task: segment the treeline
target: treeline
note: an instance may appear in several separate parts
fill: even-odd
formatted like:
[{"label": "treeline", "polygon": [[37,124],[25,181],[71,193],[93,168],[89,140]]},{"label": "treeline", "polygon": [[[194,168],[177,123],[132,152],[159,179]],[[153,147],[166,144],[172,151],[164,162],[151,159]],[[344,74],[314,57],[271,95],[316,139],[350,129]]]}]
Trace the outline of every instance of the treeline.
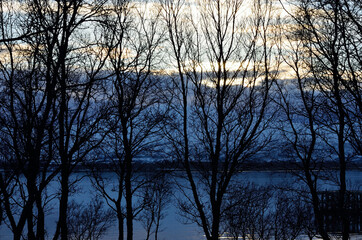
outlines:
[{"label": "treeline", "polygon": [[[79,166],[89,165],[94,186],[116,216],[120,239],[133,240],[133,222],[151,206],[148,200],[138,204],[140,192],[145,196],[167,196],[165,176],[162,172],[140,177],[135,159],[141,155],[171,160],[182,166],[187,184],[178,189],[187,196],[180,204],[189,220],[199,225],[208,240],[220,238],[224,230],[225,217],[231,206],[227,198],[238,180],[235,175],[243,165],[259,156],[289,159],[297,162],[299,182],[308,191],[300,191],[312,205],[315,231],[325,240],[332,238],[324,227],[318,192],[326,179],[338,187],[338,204],[343,240],[349,239],[350,220],[345,210],[345,196],[348,189],[346,178],[347,165],[362,154],[361,69],[362,45],[362,3],[358,0],[301,0],[289,2],[268,0],[243,1],[235,0],[202,0],[193,2],[180,0],[143,1],[111,0],[70,1],[62,0],[5,0],[0,2],[0,152],[1,156],[0,193],[1,219],[8,225],[16,239],[72,239],[74,220],[68,212],[80,208],[70,204],[69,198],[74,184],[71,176]],[[59,202],[56,231],[52,233],[46,232],[47,205],[54,195],[49,195],[49,184],[59,180],[59,187],[56,198]],[[96,161],[107,161],[110,170],[115,173],[113,190],[117,195],[110,194],[107,181],[95,165]],[[159,223],[162,218],[161,210],[152,208],[152,217],[146,225]],[[324,171],[330,161],[335,163],[338,174],[334,176]],[[91,205],[89,214],[98,212],[97,205]],[[197,162],[207,162],[207,168],[202,163],[195,168]],[[152,231],[148,227],[147,239]],[[162,201],[156,206],[164,206]]]},{"label": "treeline", "polygon": [[[248,171],[263,172],[267,171],[278,172],[291,173],[300,171],[303,167],[302,163],[294,161],[280,160],[282,161],[246,161],[241,163],[236,166],[236,172],[242,173]],[[133,162],[134,167],[138,169],[142,172],[153,172],[158,171],[171,173],[175,171],[184,171],[184,167],[182,162],[178,162],[170,160],[150,161],[145,162],[141,160]],[[89,164],[81,164],[76,167],[75,171],[80,172],[88,172],[92,168],[96,168],[106,173],[110,171],[113,167],[112,163],[106,161],[102,162],[92,162]],[[323,171],[330,171],[339,170],[339,166],[338,162],[334,161],[324,161],[324,163],[317,163],[316,169],[323,168]],[[211,163],[206,161],[204,162],[199,161],[195,162],[191,162],[191,171],[197,171],[200,167],[211,170],[212,168]],[[354,161],[347,164],[346,169],[348,171],[355,171],[357,172],[362,170],[362,161]],[[222,168],[222,162],[219,166],[221,172]]]}]

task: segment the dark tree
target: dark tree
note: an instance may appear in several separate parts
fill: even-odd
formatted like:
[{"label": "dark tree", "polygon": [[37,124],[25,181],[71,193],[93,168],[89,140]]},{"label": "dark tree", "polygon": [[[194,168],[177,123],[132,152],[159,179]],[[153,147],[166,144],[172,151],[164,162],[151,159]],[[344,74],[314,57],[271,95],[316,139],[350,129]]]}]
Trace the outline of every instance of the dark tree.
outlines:
[{"label": "dark tree", "polygon": [[[55,239],[61,234],[63,239],[67,239],[67,229],[66,218],[69,190],[69,177],[74,168],[93,149],[97,146],[102,139],[100,132],[100,122],[107,114],[100,109],[102,95],[95,92],[102,90],[98,77],[107,54],[92,51],[96,42],[85,41],[85,36],[81,35],[82,25],[95,19],[102,9],[103,1],[86,2],[78,1],[25,1],[21,3],[16,2],[2,3],[3,7],[8,6],[7,10],[2,12],[2,44],[7,49],[2,64],[2,85],[9,90],[3,92],[2,101],[2,123],[4,150],[3,155],[8,162],[9,170],[6,174],[15,173],[1,179],[2,191],[7,200],[8,217],[17,240],[21,235],[26,221],[29,239],[45,239],[44,221],[44,207],[48,200],[45,189],[51,180],[60,172],[61,190],[59,218]],[[24,200],[18,204],[21,214],[17,225],[10,208],[11,204],[17,198]],[[17,197],[10,195],[14,191],[21,195]],[[97,139],[93,138],[97,132]]]},{"label": "dark tree", "polygon": [[[143,201],[137,201],[136,197],[142,186],[148,182],[138,172],[143,170],[135,166],[135,158],[153,156],[162,144],[159,132],[167,108],[163,107],[160,96],[163,79],[156,74],[155,67],[158,62],[158,51],[162,38],[162,30],[159,26],[160,9],[156,3],[145,3],[140,5],[134,1],[110,1],[110,15],[104,19],[102,25],[105,36],[104,46],[110,54],[107,63],[107,68],[110,74],[108,88],[109,101],[111,109],[109,125],[112,130],[104,145],[104,152],[111,162],[111,171],[116,173],[117,183],[115,187],[118,196],[112,196],[104,183],[106,179],[102,178],[101,174],[96,173],[94,180],[96,187],[107,200],[109,204],[116,213],[118,219],[119,239],[124,239],[124,219],[126,220],[127,240],[133,239],[133,222],[144,206]],[[121,204],[125,202],[125,209]]]},{"label": "dark tree", "polygon": [[[168,39],[171,51],[170,55],[177,71],[173,78],[171,106],[174,114],[165,132],[173,148],[172,157],[183,164],[188,185],[181,186],[187,200],[181,207],[185,215],[190,221],[198,224],[203,230],[207,239],[218,239],[222,233],[220,227],[225,206],[225,199],[229,185],[238,171],[242,170],[243,163],[266,146],[270,139],[265,130],[274,114],[267,111],[270,101],[270,89],[277,73],[279,63],[276,45],[278,41],[276,23],[273,19],[272,1],[245,3],[238,1],[199,1],[191,12],[189,5],[182,1],[164,1],[164,16],[168,31]],[[251,16],[242,16],[243,8],[250,10]]]},{"label": "dark tree", "polygon": [[[315,165],[315,161],[318,157],[315,153],[317,148],[324,147],[324,152],[329,152],[331,156],[324,156],[324,158],[337,162],[338,168],[337,184],[339,191],[338,201],[340,217],[340,225],[343,239],[349,239],[349,221],[345,209],[345,196],[347,190],[346,171],[355,153],[359,154],[360,130],[360,122],[361,111],[358,107],[360,103],[360,79],[357,73],[361,65],[359,61],[360,49],[357,45],[361,36],[358,27],[361,12],[356,11],[361,5],[353,1],[334,1],[308,0],[296,2],[295,9],[291,14],[295,28],[293,29],[291,42],[295,51],[289,64],[296,74],[299,97],[303,110],[298,113],[305,122],[306,132],[298,128],[297,123],[290,118],[289,120],[294,137],[290,139],[298,158],[302,160],[304,174],[302,178],[306,181],[311,193],[319,232],[324,239],[330,239],[322,228],[318,206],[317,185],[319,172],[312,170],[321,169],[322,165]],[[286,112],[289,117],[296,112],[290,110],[297,107],[287,101]]]},{"label": "dark tree", "polygon": [[78,203],[74,201],[70,201],[68,208],[68,216],[67,221],[69,228],[68,234],[69,239],[74,240],[95,240],[102,239],[108,229],[112,226],[115,219],[114,212],[109,209],[107,210],[105,209],[104,204],[99,198],[95,197],[88,204],[82,203]]},{"label": "dark tree", "polygon": [[157,240],[159,232],[161,232],[161,221],[165,218],[168,205],[170,205],[173,192],[172,187],[173,185],[170,181],[171,176],[163,172],[153,171],[155,172],[149,174],[148,178],[151,178],[148,184],[143,187],[144,194],[143,192],[145,206],[142,212],[139,217],[142,224],[146,231],[146,240],[150,240],[153,233],[155,240]]},{"label": "dark tree", "polygon": [[226,199],[227,201],[223,223],[225,230],[229,236],[236,240],[241,237],[244,240],[251,238],[252,239],[268,239],[272,237],[273,233],[272,231],[274,226],[272,217],[273,209],[272,203],[273,199],[273,189],[270,187],[262,187],[249,183],[242,185],[237,184],[230,186],[230,190]]},{"label": "dark tree", "polygon": [[[49,167],[53,158],[54,147],[53,142],[53,126],[56,116],[53,112],[56,96],[56,81],[51,74],[57,66],[53,64],[54,52],[54,38],[46,33],[31,35],[27,35],[28,31],[37,28],[36,22],[33,18],[34,10],[32,1],[26,1],[16,9],[16,2],[10,1],[1,3],[1,46],[3,50],[0,62],[1,73],[0,82],[1,86],[0,109],[1,166],[3,170],[0,175],[0,186],[2,205],[5,209],[6,217],[15,239],[20,239],[24,233],[24,228],[27,223],[27,239],[45,239],[45,205],[48,197],[45,190],[50,181],[54,178],[56,171],[49,171]],[[12,39],[17,33],[24,36],[14,41],[5,39]]]}]

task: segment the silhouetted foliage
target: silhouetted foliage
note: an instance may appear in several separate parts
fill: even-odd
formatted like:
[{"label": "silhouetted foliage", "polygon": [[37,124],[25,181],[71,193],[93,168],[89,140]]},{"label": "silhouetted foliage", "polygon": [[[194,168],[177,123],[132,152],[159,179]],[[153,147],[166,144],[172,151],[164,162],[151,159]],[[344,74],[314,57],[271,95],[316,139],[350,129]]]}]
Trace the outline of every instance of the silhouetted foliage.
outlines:
[{"label": "silhouetted foliage", "polygon": [[105,209],[104,204],[98,197],[94,197],[88,204],[82,203],[78,203],[73,200],[69,203],[68,208],[68,217],[67,219],[69,239],[74,240],[96,240],[101,239],[106,232],[113,224],[115,220],[114,212],[109,209]]}]

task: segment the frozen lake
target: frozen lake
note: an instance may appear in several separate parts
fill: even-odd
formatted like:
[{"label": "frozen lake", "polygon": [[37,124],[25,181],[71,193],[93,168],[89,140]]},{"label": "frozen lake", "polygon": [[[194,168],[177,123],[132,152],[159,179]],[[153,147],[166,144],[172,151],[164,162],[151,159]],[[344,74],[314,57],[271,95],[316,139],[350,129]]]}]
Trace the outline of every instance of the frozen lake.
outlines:
[{"label": "frozen lake", "polygon": [[[161,231],[159,234],[159,240],[203,240],[204,238],[200,228],[194,224],[184,224],[178,213],[178,209],[173,200],[166,211],[166,216],[161,223]],[[240,173],[237,177],[237,181],[240,181],[240,184],[248,182],[263,186],[270,185],[282,185],[293,184],[296,178],[289,173],[272,171],[268,172],[254,171]],[[81,203],[87,203],[95,194],[95,190],[89,178],[83,177],[85,173],[75,173],[73,178],[82,178],[76,185],[77,191],[71,196],[71,200]],[[53,200],[52,207],[46,218],[47,228],[49,238],[53,237],[57,218],[57,201]],[[347,171],[348,186],[354,190],[362,190],[362,171]],[[146,233],[140,222],[136,221],[134,227],[134,239],[137,240],[145,239]],[[103,239],[106,240],[118,239],[117,223],[115,221],[113,226],[109,229]],[[0,226],[0,240],[8,240],[12,239],[12,235],[9,229],[4,224]],[[56,192],[58,185],[54,181],[49,188],[47,192]],[[331,184],[326,184],[321,190],[336,188]],[[104,173],[108,178],[112,179],[112,173]]]}]

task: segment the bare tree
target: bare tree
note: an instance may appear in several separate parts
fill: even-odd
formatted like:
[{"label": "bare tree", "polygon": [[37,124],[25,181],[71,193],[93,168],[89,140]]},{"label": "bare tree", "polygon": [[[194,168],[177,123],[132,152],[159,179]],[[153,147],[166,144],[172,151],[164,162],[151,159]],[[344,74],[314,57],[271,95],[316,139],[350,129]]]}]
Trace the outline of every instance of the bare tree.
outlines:
[{"label": "bare tree", "polygon": [[[306,132],[296,126],[298,125],[289,118],[295,112],[290,112],[291,108],[287,106],[286,110],[292,130],[293,136],[291,142],[298,157],[302,162],[304,175],[302,179],[306,181],[312,195],[314,210],[318,227],[318,231],[324,239],[329,239],[327,234],[321,227],[321,217],[318,209],[317,182],[320,175],[320,171],[312,173],[312,169],[320,169],[322,165],[317,166],[315,162],[316,156],[315,151],[323,141],[325,149],[329,149],[332,160],[336,159],[339,166],[337,181],[339,188],[338,202],[341,216],[341,230],[344,240],[349,238],[349,222],[345,212],[345,195],[347,190],[346,175],[346,168],[355,154],[348,146],[350,142],[356,150],[359,143],[360,121],[359,117],[361,112],[358,108],[360,87],[358,83],[360,80],[356,71],[360,65],[357,59],[360,51],[355,44],[359,41],[358,26],[356,31],[348,29],[350,25],[359,26],[355,18],[361,13],[355,11],[359,5],[353,2],[341,1],[298,1],[295,10],[291,15],[297,27],[294,33],[294,57],[289,63],[296,74],[300,102],[304,112],[299,112],[300,116],[306,120]],[[357,54],[352,53],[353,49],[357,50]]]},{"label": "bare tree", "polygon": [[[187,177],[189,191],[183,189],[189,201],[181,206],[189,220],[198,224],[203,230],[207,239],[218,239],[221,233],[220,226],[225,204],[225,195],[228,191],[229,184],[237,172],[242,169],[242,163],[265,146],[269,139],[265,131],[273,115],[266,112],[270,101],[269,91],[277,74],[270,69],[277,70],[279,61],[276,57],[278,38],[272,37],[276,30],[271,1],[256,1],[248,5],[240,1],[230,1],[198,1],[196,7],[197,11],[189,11],[189,6],[183,1],[165,1],[164,6],[164,13],[169,35],[169,40],[178,75],[174,78],[172,106],[175,121],[170,123],[167,133],[174,150],[173,156],[184,165]],[[252,15],[244,18],[241,14],[243,9],[249,9]]]},{"label": "bare tree", "polygon": [[288,65],[295,73],[296,80],[283,84],[283,79],[278,85],[281,94],[280,102],[282,111],[285,115],[280,118],[282,135],[286,143],[284,151],[284,154],[292,159],[298,159],[297,171],[294,172],[300,180],[308,186],[314,211],[316,225],[319,233],[323,239],[330,239],[323,225],[323,217],[320,208],[320,200],[318,196],[318,192],[323,186],[321,181],[327,177],[323,170],[326,168],[325,163],[327,155],[323,149],[322,140],[320,137],[321,131],[317,121],[318,116],[322,101],[319,93],[317,87],[310,78],[310,73],[305,64],[305,61],[308,56],[303,50],[303,44],[295,40],[295,32],[287,36],[286,41],[290,50],[286,53],[284,57]]},{"label": "bare tree", "polygon": [[[101,142],[104,135],[100,134],[100,122],[107,115],[102,109],[100,104],[102,96],[99,92],[103,88],[99,81],[100,71],[107,56],[107,52],[98,51],[96,46],[99,36],[95,36],[94,41],[86,41],[79,31],[86,22],[94,21],[102,9],[103,1],[86,2],[76,1],[71,2],[63,1],[27,1],[20,3],[9,4],[8,11],[2,11],[2,42],[7,51],[2,67],[4,80],[4,87],[9,88],[9,92],[4,92],[2,110],[7,111],[2,120],[4,122],[3,135],[7,145],[12,145],[12,152],[4,152],[20,167],[10,166],[17,173],[1,180],[2,190],[8,200],[13,197],[4,192],[14,191],[14,187],[11,183],[12,179],[21,179],[23,173],[27,182],[25,185],[22,180],[17,180],[24,203],[21,207],[24,213],[17,226],[9,209],[7,214],[17,239],[20,235],[27,220],[28,239],[44,239],[45,234],[44,225],[44,205],[47,201],[42,198],[47,196],[43,191],[49,182],[60,172],[61,188],[59,219],[55,236],[56,240],[61,233],[63,239],[67,239],[67,226],[66,219],[69,190],[69,177],[75,167]],[[48,171],[51,163],[55,166],[55,171]],[[37,211],[33,218],[33,206],[35,202]],[[16,14],[18,20],[14,21],[11,14]],[[11,37],[15,30],[17,35],[22,37]],[[33,229],[36,220],[37,234]],[[25,193],[23,187],[27,185]],[[7,200],[9,207],[11,203]]]},{"label": "bare tree", "polygon": [[343,49],[341,54],[342,58],[341,65],[343,77],[341,82],[343,86],[342,88],[345,92],[344,98],[350,100],[344,102],[347,120],[347,125],[349,126],[350,132],[349,141],[357,155],[362,155],[362,139],[361,141],[362,128],[361,111],[362,113],[361,82],[361,77],[360,73],[362,64],[361,61],[362,54],[360,45],[362,37],[362,29],[361,12],[362,6],[359,1],[344,1],[339,2],[339,8],[341,21],[339,23],[340,36],[342,39],[342,47]]},{"label": "bare tree", "polygon": [[[295,189],[287,191],[285,189],[285,184],[282,186],[260,186],[250,183],[242,185],[236,185],[232,186],[227,198],[228,202],[224,219],[223,224],[228,235],[234,239],[297,239],[303,234],[313,237],[315,234],[315,227],[309,202],[302,198]],[[284,189],[276,189],[281,187]]]},{"label": "bare tree", "polygon": [[56,118],[53,112],[56,94],[55,90],[56,82],[50,73],[55,69],[51,61],[54,56],[52,39],[49,35],[41,34],[27,36],[16,42],[3,39],[10,39],[17,34],[27,35],[29,28],[34,29],[30,25],[34,22],[31,16],[32,1],[26,2],[19,5],[15,1],[1,2],[1,34],[3,54],[1,60],[1,115],[0,119],[2,167],[5,171],[0,174],[0,189],[7,220],[14,235],[14,239],[21,239],[25,225],[27,223],[27,239],[45,239],[44,208],[47,201],[45,190],[48,184],[54,177],[56,173],[49,170],[54,148],[52,140],[53,124]]},{"label": "bare tree", "polygon": [[272,221],[274,239],[297,239],[302,234],[306,234],[309,236],[313,236],[313,232],[314,226],[312,214],[310,206],[308,201],[304,199],[297,193],[288,191],[276,191],[275,200],[275,208],[273,212],[271,217]]},{"label": "bare tree", "polygon": [[104,209],[104,204],[99,198],[95,197],[86,205],[83,203],[78,203],[73,200],[69,203],[68,210],[68,216],[67,220],[69,227],[69,239],[76,240],[97,240],[106,234],[106,231],[111,227],[114,220],[115,219],[114,212],[109,209],[108,210]]},{"label": "bare tree", "polygon": [[[107,114],[102,109],[96,101],[101,102],[101,94],[95,95],[103,89],[99,81],[100,71],[108,54],[90,52],[98,39],[95,37],[94,42],[85,41],[79,30],[88,22],[93,21],[101,11],[104,1],[85,2],[81,1],[58,1],[54,2],[46,1],[29,1],[27,11],[27,27],[43,34],[35,35],[49,45],[49,53],[45,59],[50,68],[46,73],[51,80],[55,87],[54,93],[55,97],[53,104],[50,109],[52,114],[55,118],[51,141],[56,146],[49,155],[60,174],[60,192],[59,219],[54,238],[68,239],[67,210],[70,183],[69,178],[75,167],[102,141],[101,128],[101,122]],[[43,42],[34,41],[39,45]]]},{"label": "bare tree", "polygon": [[242,185],[236,185],[230,186],[230,190],[226,199],[227,201],[223,223],[226,232],[234,239],[239,239],[240,237],[243,239],[268,239],[272,237],[273,221],[272,217],[273,209],[272,203],[273,199],[273,190],[269,187],[262,187],[256,186],[250,183],[247,183]]},{"label": "bare tree", "polygon": [[[165,216],[165,211],[171,202],[172,193],[172,184],[167,178],[172,177],[164,172],[157,172],[150,173],[151,181],[144,186],[144,193],[143,193],[145,205],[143,210],[139,217],[142,224],[146,231],[146,240],[150,239],[152,234],[154,234],[154,239],[157,240],[159,232],[161,232],[161,222]],[[153,175],[156,174],[156,176]]]},{"label": "bare tree", "polygon": [[[110,15],[103,22],[103,30],[106,35],[104,44],[110,53],[107,69],[110,73],[108,89],[109,102],[112,108],[109,124],[113,130],[105,142],[106,154],[111,160],[111,171],[117,174],[117,183],[115,187],[118,196],[112,196],[104,184],[104,180],[100,174],[95,175],[95,184],[99,190],[117,214],[119,230],[119,240],[124,238],[123,222],[126,218],[127,240],[133,239],[133,221],[143,208],[143,201],[138,202],[136,197],[142,186],[147,183],[137,171],[134,162],[134,157],[151,156],[160,145],[159,131],[161,123],[164,119],[166,108],[162,107],[159,95],[163,79],[155,74],[158,48],[162,40],[162,30],[159,26],[160,9],[156,3],[146,2],[141,4],[130,1],[110,1]],[[125,211],[121,204],[125,201]]]}]

